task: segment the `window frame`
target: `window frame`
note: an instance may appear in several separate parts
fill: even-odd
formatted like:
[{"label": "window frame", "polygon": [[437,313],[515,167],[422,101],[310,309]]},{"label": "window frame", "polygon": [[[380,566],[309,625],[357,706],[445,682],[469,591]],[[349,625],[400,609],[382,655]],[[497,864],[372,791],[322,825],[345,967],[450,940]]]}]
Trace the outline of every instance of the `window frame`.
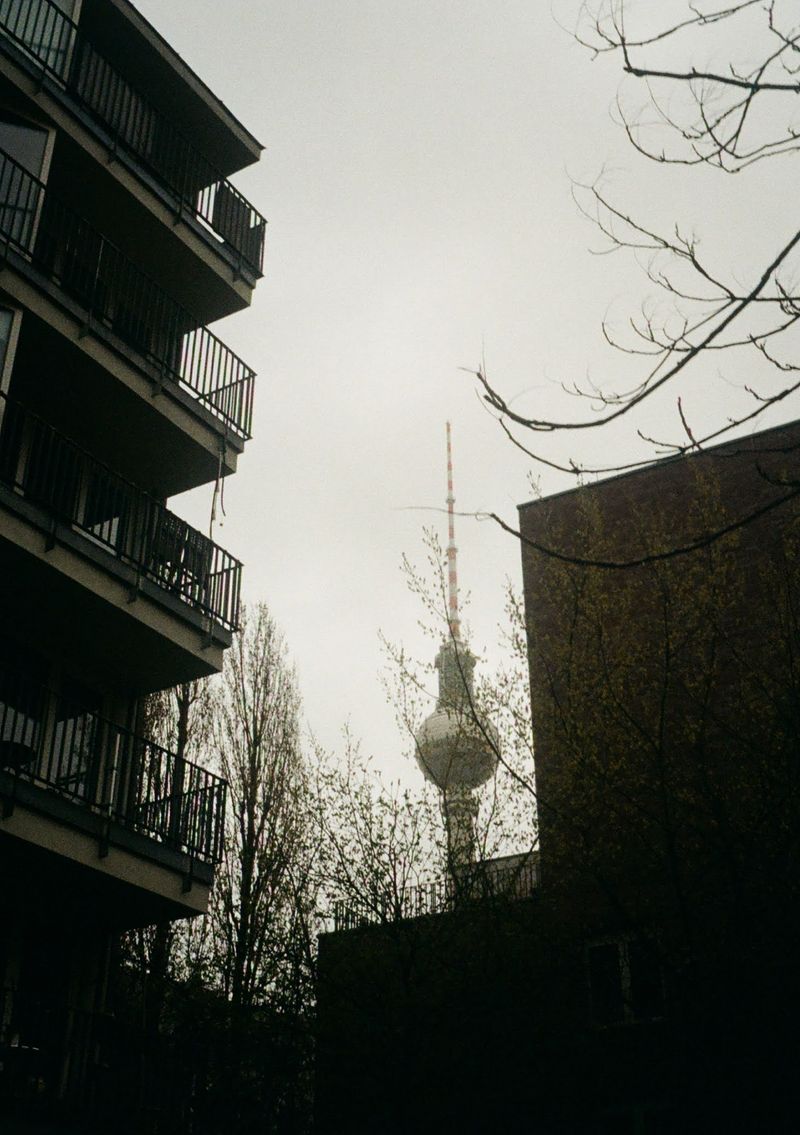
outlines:
[{"label": "window frame", "polygon": [[[0,299],[0,311],[7,312],[11,315],[11,319],[8,336],[5,357],[0,365],[0,393],[7,395],[9,391],[23,314],[22,309]],[[0,417],[2,414],[2,407],[0,407]]]}]

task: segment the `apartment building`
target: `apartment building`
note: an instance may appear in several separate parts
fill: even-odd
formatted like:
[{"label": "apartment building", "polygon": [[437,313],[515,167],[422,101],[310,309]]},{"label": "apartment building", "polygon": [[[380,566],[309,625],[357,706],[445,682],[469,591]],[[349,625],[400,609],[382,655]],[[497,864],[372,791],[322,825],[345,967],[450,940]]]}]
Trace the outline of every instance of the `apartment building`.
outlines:
[{"label": "apartment building", "polygon": [[148,693],[218,671],[238,622],[241,563],[168,509],[169,497],[233,473],[251,431],[254,373],[207,324],[246,307],[262,270],[265,220],[227,179],[258,159],[262,147],[127,0],[0,0],[0,886],[0,1107],[18,1118],[90,1111],[108,1088],[108,1052],[103,1043],[110,946],[125,928],[197,914],[206,908],[222,834],[225,782],[143,737],[142,701]]}]

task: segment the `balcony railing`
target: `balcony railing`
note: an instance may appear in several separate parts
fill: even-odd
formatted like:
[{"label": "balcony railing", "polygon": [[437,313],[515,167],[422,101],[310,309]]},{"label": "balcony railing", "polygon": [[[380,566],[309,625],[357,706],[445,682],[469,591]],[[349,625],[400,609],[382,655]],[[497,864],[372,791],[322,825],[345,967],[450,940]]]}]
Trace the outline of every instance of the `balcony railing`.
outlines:
[{"label": "balcony railing", "polygon": [[197,320],[150,279],[100,233],[61,202],[18,163],[0,149],[0,253],[4,243],[23,255],[85,310],[89,318],[113,331],[121,340],[158,369],[159,374],[187,389],[215,416],[241,438],[250,438],[254,376],[252,370],[205,327],[197,327]]},{"label": "balcony railing", "polygon": [[0,771],[56,793],[128,829],[141,833],[159,843],[209,863],[218,863],[221,856],[227,782],[195,764],[103,718],[91,708],[71,701],[17,673],[0,670]]},{"label": "balcony railing", "polygon": [[126,150],[162,184],[180,207],[195,215],[209,230],[210,239],[230,249],[237,261],[257,276],[262,273],[265,219],[215,168],[167,116],[161,113],[88,42],[77,26],[52,0],[0,0],[0,33],[35,60],[41,69],[64,86],[77,103],[109,133],[116,145]]},{"label": "balcony railing", "polygon": [[333,903],[333,928],[335,932],[354,929],[362,926],[405,921],[429,915],[438,915],[473,904],[496,900],[506,901],[529,898],[538,886],[538,861],[532,856],[523,856],[513,866],[498,866],[503,860],[477,862],[460,872],[457,884],[450,878],[434,880],[430,882],[406,887],[393,894],[377,892],[372,898],[340,899]]},{"label": "balcony railing", "polygon": [[24,407],[2,395],[0,401],[0,482],[44,509],[54,518],[76,529],[94,543],[184,603],[230,631],[238,629],[241,563],[141,490],[106,467]]}]

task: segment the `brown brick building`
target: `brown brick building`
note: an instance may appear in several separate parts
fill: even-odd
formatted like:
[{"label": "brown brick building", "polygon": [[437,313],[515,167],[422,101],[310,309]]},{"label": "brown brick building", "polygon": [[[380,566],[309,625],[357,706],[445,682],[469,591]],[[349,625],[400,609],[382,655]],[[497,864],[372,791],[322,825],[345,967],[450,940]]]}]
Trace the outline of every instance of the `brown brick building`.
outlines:
[{"label": "brown brick building", "polygon": [[[790,1130],[796,1118],[794,1018],[799,1005],[796,969],[800,872],[798,605],[800,601],[800,427],[794,424],[700,454],[657,463],[642,470],[526,505],[520,510],[540,826],[542,886],[584,950],[591,1021],[605,1061],[617,1035],[639,1030],[642,1046],[654,1045],[649,1096],[623,1077],[617,1106],[641,1129],[699,1130]],[[600,1110],[612,1114],[610,1098]]]}]

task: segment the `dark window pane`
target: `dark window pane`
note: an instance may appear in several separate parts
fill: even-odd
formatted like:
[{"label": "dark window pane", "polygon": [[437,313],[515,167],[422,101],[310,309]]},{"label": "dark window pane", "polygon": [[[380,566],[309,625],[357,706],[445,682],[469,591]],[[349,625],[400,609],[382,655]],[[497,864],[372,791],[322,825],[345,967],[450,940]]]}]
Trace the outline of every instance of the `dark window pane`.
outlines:
[{"label": "dark window pane", "polygon": [[0,407],[2,414],[0,418],[0,480],[9,485],[16,486],[19,462],[23,439],[24,429],[24,423],[22,414],[17,406],[12,403],[4,402]]},{"label": "dark window pane", "polygon": [[48,781],[72,797],[84,798],[90,794],[90,782],[96,756],[97,742],[99,701],[98,697],[75,682],[65,679],[62,685],[62,691],[58,701],[54,724],[48,772]]},{"label": "dark window pane", "polygon": [[19,123],[4,114],[0,119],[0,213],[0,231],[5,239],[9,239],[19,246],[30,251],[36,213],[41,197],[41,186],[37,180],[42,170],[47,136],[44,132]]},{"label": "dark window pane", "polygon": [[76,518],[80,473],[79,457],[72,445],[41,422],[33,422],[24,476],[24,490],[27,497],[43,505],[60,517],[72,523]]},{"label": "dark window pane", "polygon": [[63,77],[66,69],[67,54],[73,36],[68,18],[74,12],[74,0],[0,0],[0,23],[16,41],[25,45],[36,59]]}]

